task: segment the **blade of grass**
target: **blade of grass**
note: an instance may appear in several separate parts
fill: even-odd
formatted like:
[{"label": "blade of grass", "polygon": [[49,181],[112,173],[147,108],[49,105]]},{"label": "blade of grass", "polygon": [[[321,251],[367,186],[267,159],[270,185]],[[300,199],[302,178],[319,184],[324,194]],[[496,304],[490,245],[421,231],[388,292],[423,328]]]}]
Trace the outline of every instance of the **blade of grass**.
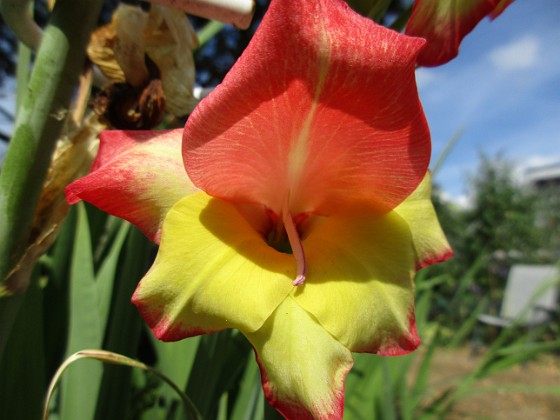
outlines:
[{"label": "blade of grass", "polygon": [[[187,395],[181,391],[179,387],[171,380],[159,371],[148,366],[143,363],[125,356],[111,352],[102,350],[83,350],[69,356],[59,368],[50,383],[47,394],[43,412],[43,420],[48,419],[48,408],[55,389],[62,375],[67,368],[76,361],[82,359],[92,359],[112,364],[133,367],[152,373],[169,385],[180,397],[182,401],[188,408],[189,418],[197,420],[201,418],[195,407]],[[81,419],[86,419],[86,417],[77,417]]]},{"label": "blade of grass", "polygon": [[467,336],[472,335],[474,329],[478,321],[478,317],[484,309],[488,307],[488,297],[484,296],[480,301],[472,312],[470,316],[462,323],[460,328],[455,332],[450,340],[447,344],[448,348],[458,347],[460,345],[466,340]]},{"label": "blade of grass", "polygon": [[410,397],[404,409],[404,419],[411,419],[416,418],[416,412],[427,390],[427,387],[432,365],[431,365],[435,352],[438,345],[441,332],[440,326],[438,325],[433,337],[430,341],[424,353],[419,366],[412,386],[411,387]]},{"label": "blade of grass", "polygon": [[215,418],[217,411],[217,403],[223,392],[229,390],[233,382],[240,378],[249,356],[252,351],[248,341],[239,333],[230,330],[226,330],[212,335],[203,336],[199,345],[194,364],[188,381],[187,392],[191,397],[204,418]]},{"label": "blade of grass", "polygon": [[114,282],[120,254],[131,225],[126,222],[122,222],[115,239],[112,243],[108,254],[101,264],[96,276],[96,282],[98,291],[99,305],[99,318],[101,331],[105,331],[107,327],[107,321],[108,321]]},{"label": "blade of grass", "polygon": [[[114,289],[109,321],[106,331],[105,349],[121,354],[136,357],[143,322],[135,307],[131,304],[130,299],[139,280],[149,267],[152,260],[151,255],[154,246],[137,229],[131,228],[128,223],[121,221],[121,229],[101,267],[113,267],[104,274],[118,280],[114,282]],[[130,418],[128,411],[129,406],[122,401],[129,401],[132,385],[131,371],[107,365],[104,370],[103,378],[98,400],[96,412],[96,419],[119,418]],[[120,234],[126,235],[126,245],[123,250],[118,243]],[[178,365],[176,369],[182,369],[182,365]],[[116,248],[120,248],[120,252],[116,253]],[[115,254],[120,257],[113,260]],[[112,262],[106,262],[110,258]]]},{"label": "blade of grass", "polygon": [[34,274],[21,308],[15,321],[13,332],[7,341],[6,352],[0,366],[0,419],[35,419],[39,417],[44,393],[45,375],[45,354],[43,344],[43,318],[42,291],[37,281],[37,269]]},{"label": "blade of grass", "polygon": [[431,170],[432,174],[433,180],[443,165],[448,156],[463,135],[464,131],[464,127],[460,127],[452,136],[447,143],[445,147],[437,159]]},{"label": "blade of grass", "polygon": [[200,49],[214,37],[218,33],[224,28],[225,24],[214,20],[210,20],[197,34],[199,42],[198,50]]},{"label": "blade of grass", "polygon": [[262,389],[260,378],[260,370],[254,358],[250,357],[246,366],[240,385],[240,389],[235,402],[232,412],[231,419],[234,420],[257,419],[257,413],[262,404],[261,401],[264,396]]},{"label": "blade of grass", "polygon": [[[102,345],[103,333],[99,317],[98,298],[98,293],[95,281],[90,233],[86,210],[83,203],[79,203],[77,207],[78,214],[76,235],[70,270],[70,322],[68,335],[67,356],[85,348],[98,348]],[[91,419],[94,415],[102,372],[101,366],[95,363],[82,363],[72,368],[64,378],[62,387],[61,416],[66,419]]]},{"label": "blade of grass", "polygon": [[66,348],[67,329],[60,326],[66,326],[68,321],[69,301],[69,293],[70,263],[74,241],[77,216],[76,208],[72,207],[66,218],[55,243],[50,253],[52,264],[48,282],[44,290],[44,304],[46,309],[44,313],[45,343],[45,353],[47,360],[47,377],[51,377],[64,357]]},{"label": "blade of grass", "polygon": [[383,382],[378,384],[381,390],[382,397],[380,398],[381,414],[383,419],[390,420],[397,420],[397,415],[395,407],[395,389],[394,385],[395,378],[389,364],[389,361],[385,358],[381,358],[382,371],[381,377]]}]

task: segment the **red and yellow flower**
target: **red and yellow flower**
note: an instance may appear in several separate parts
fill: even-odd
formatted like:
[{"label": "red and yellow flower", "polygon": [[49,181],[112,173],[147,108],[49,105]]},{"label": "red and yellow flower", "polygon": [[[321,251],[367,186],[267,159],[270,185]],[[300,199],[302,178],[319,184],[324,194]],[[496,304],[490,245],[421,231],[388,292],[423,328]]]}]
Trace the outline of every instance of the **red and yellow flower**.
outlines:
[{"label": "red and yellow flower", "polygon": [[351,11],[342,0],[297,1],[274,0],[252,42],[219,87],[196,108],[183,130],[139,132],[108,131],[102,134],[100,151],[91,173],[67,187],[67,198],[73,203],[82,199],[132,222],[161,247],[155,261],[132,298],[157,338],[170,341],[229,328],[239,329],[253,344],[261,370],[264,390],[269,402],[288,418],[342,418],[345,376],[352,365],[352,351],[398,356],[414,350],[420,342],[415,328],[413,275],[418,268],[449,258],[451,251],[440,228],[430,200],[430,135],[417,92],[414,75],[415,62],[425,41],[392,32]]}]

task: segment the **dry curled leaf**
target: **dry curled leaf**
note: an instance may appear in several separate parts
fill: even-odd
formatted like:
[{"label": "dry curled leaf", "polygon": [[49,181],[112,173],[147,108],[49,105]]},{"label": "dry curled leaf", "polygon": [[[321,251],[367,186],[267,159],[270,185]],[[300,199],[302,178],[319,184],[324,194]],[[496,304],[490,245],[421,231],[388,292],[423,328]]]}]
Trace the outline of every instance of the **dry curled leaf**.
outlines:
[{"label": "dry curled leaf", "polygon": [[43,188],[34,217],[30,234],[25,252],[19,261],[7,276],[5,283],[6,287],[0,294],[8,294],[22,292],[27,288],[31,272],[35,262],[53,243],[69,209],[64,192],[66,185],[79,177],[88,173],[96,153],[98,145],[98,134],[107,127],[99,121],[96,115],[92,114],[81,127],[58,141],[48,173],[44,183]]}]

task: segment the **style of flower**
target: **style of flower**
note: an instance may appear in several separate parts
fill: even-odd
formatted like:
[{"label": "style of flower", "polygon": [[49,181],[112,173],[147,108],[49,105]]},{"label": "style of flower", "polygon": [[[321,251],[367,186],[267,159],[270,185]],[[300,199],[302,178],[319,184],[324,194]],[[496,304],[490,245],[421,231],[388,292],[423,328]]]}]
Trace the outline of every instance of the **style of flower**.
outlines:
[{"label": "style of flower", "polygon": [[220,86],[196,107],[183,130],[138,132],[110,131],[102,133],[100,151],[91,173],[67,187],[67,198],[72,204],[82,199],[133,223],[160,246],[155,262],[131,298],[156,336],[166,342],[229,328],[239,329],[254,346],[267,400],[287,418],[342,418],[344,400],[344,379],[352,364],[352,351],[392,355],[407,354],[420,344],[415,325],[413,276],[416,270],[452,255],[431,204],[428,165],[431,147],[428,127],[418,97],[414,76],[415,60],[425,41],[383,28],[351,11],[342,0],[273,0],[253,40]]},{"label": "style of flower", "polygon": [[418,57],[418,65],[430,67],[445,64],[457,56],[460,44],[463,38],[472,31],[475,27],[484,17],[488,16],[493,19],[500,15],[514,0],[415,0],[411,16],[406,27],[405,33],[412,36],[423,37],[428,41],[427,45],[420,53]]}]

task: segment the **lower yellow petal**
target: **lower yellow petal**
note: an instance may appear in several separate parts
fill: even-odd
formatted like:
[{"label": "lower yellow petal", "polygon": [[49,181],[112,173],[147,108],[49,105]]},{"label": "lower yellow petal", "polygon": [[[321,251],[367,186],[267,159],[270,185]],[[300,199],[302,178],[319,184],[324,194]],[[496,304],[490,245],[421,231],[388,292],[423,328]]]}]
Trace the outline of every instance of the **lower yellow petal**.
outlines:
[{"label": "lower yellow petal", "polygon": [[331,334],[352,351],[376,353],[386,355],[404,354],[415,349],[419,343],[414,321],[414,288],[412,279],[415,272],[414,251],[410,231],[405,221],[395,211],[384,215],[353,213],[331,216],[315,226],[304,241],[308,267],[306,283],[294,290],[293,294],[297,302],[317,319]]},{"label": "lower yellow petal", "polygon": [[214,199],[204,193],[197,193],[181,200],[171,208],[164,221],[160,248],[155,262],[134,293],[133,300],[156,336],[162,340],[171,341],[202,333],[215,331],[226,328],[237,328],[243,331],[254,331],[260,328],[264,322],[289,293],[293,287],[291,283],[295,270],[295,263],[291,255],[283,254],[269,247],[233,205],[225,201]]},{"label": "lower yellow petal", "polygon": [[293,298],[288,297],[280,305],[263,326],[255,333],[245,333],[255,349],[260,368],[264,391],[269,402],[288,419],[342,419],[344,403],[344,378],[352,366],[353,360],[350,351],[333,337],[308,313],[297,304]]},{"label": "lower yellow petal", "polygon": [[432,264],[444,261],[451,257],[453,253],[443,232],[440,225],[431,200],[431,177],[428,171],[422,182],[412,194],[394,210],[398,214],[408,223],[411,232],[416,254],[416,264],[418,270]]}]

